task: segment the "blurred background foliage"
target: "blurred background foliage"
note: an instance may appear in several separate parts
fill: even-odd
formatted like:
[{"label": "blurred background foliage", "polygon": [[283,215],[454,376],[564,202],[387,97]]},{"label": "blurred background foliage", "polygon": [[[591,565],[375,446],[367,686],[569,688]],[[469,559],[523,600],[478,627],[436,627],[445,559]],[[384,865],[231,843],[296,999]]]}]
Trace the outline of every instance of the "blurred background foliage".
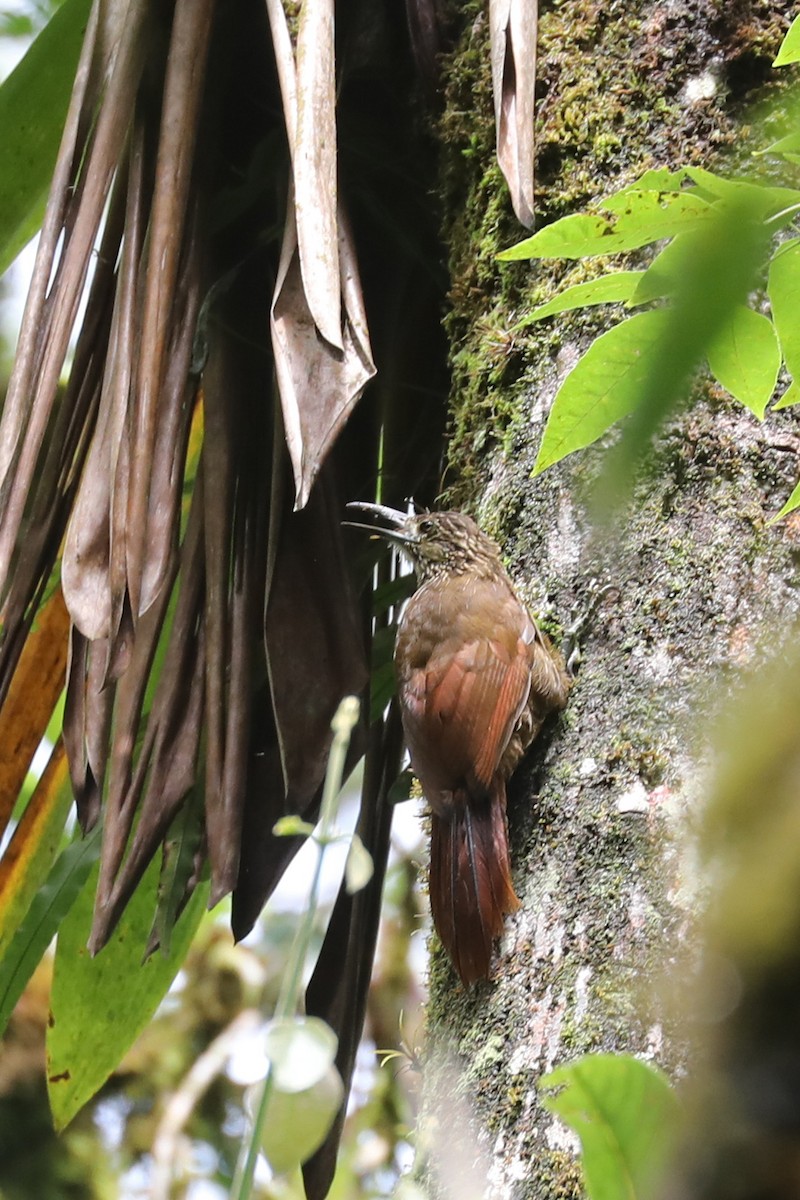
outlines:
[{"label": "blurred background foliage", "polygon": [[[227,1196],[245,1126],[244,1089],[264,1066],[258,1038],[259,1013],[272,1011],[297,923],[296,900],[279,894],[244,944],[233,945],[226,904],[205,917],[179,976],[156,1015],[104,1087],[59,1136],[53,1131],[45,1083],[45,1035],[49,1010],[52,958],[49,954],[36,971],[17,1006],[0,1046],[0,1195],[12,1200],[79,1198],[106,1200],[151,1196],[154,1151],[166,1114],[179,1097],[189,1071],[247,1013],[255,1023],[235,1037],[232,1053],[216,1062],[220,1072],[194,1105],[185,1127],[166,1144],[175,1175],[171,1195],[210,1200]],[[416,1120],[416,1069],[412,1057],[421,1013],[425,931],[418,880],[419,843],[412,829],[410,844],[396,841],[385,889],[385,907],[363,1045],[356,1072],[333,1197],[342,1198],[392,1196],[400,1170],[408,1168],[412,1155],[408,1138]],[[302,1189],[286,1181],[268,1182],[259,1174],[256,1194],[302,1200]],[[319,913],[315,948],[319,947],[333,896]],[[385,1063],[380,1051],[396,1052]]]},{"label": "blurred background foliage", "polygon": [[15,38],[28,40],[33,38],[44,26],[64,0],[20,0],[14,7],[6,3],[0,11],[0,37],[11,39]]}]

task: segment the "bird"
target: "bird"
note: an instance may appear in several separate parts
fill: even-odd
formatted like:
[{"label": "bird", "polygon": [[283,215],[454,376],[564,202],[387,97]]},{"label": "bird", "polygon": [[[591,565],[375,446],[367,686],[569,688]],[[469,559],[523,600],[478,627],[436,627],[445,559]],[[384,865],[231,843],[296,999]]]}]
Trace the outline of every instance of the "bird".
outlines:
[{"label": "bird", "polygon": [[369,516],[376,523],[346,522],[396,544],[409,560],[416,576],[416,589],[405,607],[398,626],[394,657],[400,713],[410,760],[430,810],[431,834],[429,892],[434,927],[462,982],[467,985],[490,976],[494,940],[503,932],[505,916],[520,907],[511,877],[506,814],[506,783],[550,713],[565,707],[571,681],[558,654],[521,601],[502,562],[498,545],[467,515],[459,511],[402,512],[381,504],[353,502],[347,508]]}]

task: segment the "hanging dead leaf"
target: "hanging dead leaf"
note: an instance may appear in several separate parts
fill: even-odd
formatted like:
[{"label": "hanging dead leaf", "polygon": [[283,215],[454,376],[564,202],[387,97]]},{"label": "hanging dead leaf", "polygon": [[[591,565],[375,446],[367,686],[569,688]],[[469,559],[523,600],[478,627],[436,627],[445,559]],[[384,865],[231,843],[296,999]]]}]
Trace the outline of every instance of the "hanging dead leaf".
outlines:
[{"label": "hanging dead leaf", "polygon": [[[147,3],[130,2],[129,21],[120,35],[107,80],[96,80],[92,62],[98,21],[93,15],[79,67],[79,77],[68,117],[37,255],[0,432],[0,595],[4,589],[57,392],[59,379],[113,176],[120,160],[143,64]],[[95,115],[96,92],[103,84],[103,104]],[[80,140],[81,129],[92,131],[88,146]]]},{"label": "hanging dead leaf", "polygon": [[[90,946],[93,954],[105,944],[127,902],[164,837],[172,821],[195,782],[197,758],[203,721],[205,657],[203,620],[203,556],[202,483],[197,483],[181,558],[180,585],[164,658],[158,678],[141,749],[131,775],[132,746],[121,746],[119,783],[109,789],[103,832],[100,872]],[[134,816],[138,813],[138,822],[132,832]]]},{"label": "hanging dead leaf", "polygon": [[367,383],[375,375],[353,242],[343,212],[339,213],[340,249],[343,289],[343,331],[344,353],[338,354],[319,338],[304,293],[293,211],[290,204],[271,316],[271,328],[276,370],[288,445],[295,481],[295,507],[299,509],[306,504],[322,463]]},{"label": "hanging dead leaf", "polygon": [[[302,508],[307,502],[320,466],[365,386],[375,373],[354,244],[343,209],[336,201],[335,174],[335,96],[333,86],[333,15],[330,0],[304,5],[298,37],[297,71],[281,0],[267,0],[294,175],[294,188],[289,196],[281,257],[271,311],[271,330],[276,372],[295,484],[295,508]],[[329,67],[314,61],[328,54]]]},{"label": "hanging dead leaf", "polygon": [[[134,621],[153,603],[167,575],[174,546],[174,504],[164,503],[163,491],[173,482],[176,428],[170,429],[162,410],[168,399],[182,401],[200,297],[188,306],[188,327],[181,332],[175,312],[181,305],[178,291],[180,255],[187,239],[182,236],[188,208],[195,143],[215,0],[176,0],[166,72],[153,197],[148,233],[147,263],[142,304],[141,335],[130,417],[132,446],[126,524],[126,575]],[[180,363],[170,374],[168,359],[173,330],[182,350]],[[196,267],[189,252],[186,269],[191,277]]]},{"label": "hanging dead leaf", "polygon": [[288,796],[304,800],[313,794],[324,777],[331,739],[330,723],[342,696],[361,693],[369,675],[358,608],[344,560],[340,523],[341,503],[330,470],[320,480],[304,513],[293,513],[288,507],[277,531],[278,549],[266,612],[265,629],[270,683]]},{"label": "hanging dead leaf", "polygon": [[305,0],[300,10],[297,44],[297,104],[295,137],[289,134],[292,157],[298,245],[304,289],[313,320],[323,338],[335,349],[344,351],[342,332],[339,240],[337,232],[337,150],[333,0]]},{"label": "hanging dead leaf", "polygon": [[107,650],[105,640],[90,642],[74,626],[71,632],[66,699],[63,723],[63,734],[79,821],[84,833],[93,828],[99,817],[108,752],[108,741],[114,698],[113,689],[103,689]]},{"label": "hanging dead leaf", "polygon": [[509,188],[514,211],[519,221],[529,229],[534,224],[534,103],[536,72],[536,42],[538,15],[538,0],[490,0],[490,28],[492,72],[498,161]]},{"label": "hanging dead leaf", "polygon": [[[273,836],[272,827],[282,815],[299,814],[308,821],[315,821],[332,736],[330,722],[342,696],[362,691],[369,675],[358,601],[353,594],[343,550],[340,523],[341,503],[335,481],[336,456],[328,460],[305,511],[292,513],[287,488],[275,488],[270,527],[270,569],[265,631],[271,700],[263,694],[255,699],[254,734],[245,810],[240,873],[233,904],[233,935],[243,937],[251,928],[266,899],[303,839]],[[364,751],[364,721],[354,731],[349,750],[351,768]],[[280,479],[281,467],[273,467],[274,479]],[[276,443],[285,457],[280,437]]]},{"label": "hanging dead leaf", "polygon": [[205,489],[206,759],[204,780],[207,840],[211,874],[211,903],[233,890],[238,874],[242,816],[245,801],[254,681],[263,671],[262,620],[267,534],[268,481],[270,462],[269,426],[262,399],[268,366],[230,331],[246,329],[253,301],[249,277],[240,273],[220,299],[209,329],[209,348],[204,380],[205,425],[204,468]]}]

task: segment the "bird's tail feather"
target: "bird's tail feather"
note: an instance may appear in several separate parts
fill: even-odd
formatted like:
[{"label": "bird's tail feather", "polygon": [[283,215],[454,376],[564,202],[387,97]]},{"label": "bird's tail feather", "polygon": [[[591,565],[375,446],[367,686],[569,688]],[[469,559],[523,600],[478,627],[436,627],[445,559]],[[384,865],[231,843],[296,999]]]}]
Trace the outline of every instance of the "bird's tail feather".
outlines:
[{"label": "bird's tail feather", "polygon": [[493,940],[502,932],[504,915],[517,909],[519,902],[511,882],[505,809],[505,783],[497,779],[488,798],[477,802],[464,792],[454,794],[453,816],[445,818],[432,813],[431,831],[430,899],[434,925],[463,983],[470,983],[489,976]]}]

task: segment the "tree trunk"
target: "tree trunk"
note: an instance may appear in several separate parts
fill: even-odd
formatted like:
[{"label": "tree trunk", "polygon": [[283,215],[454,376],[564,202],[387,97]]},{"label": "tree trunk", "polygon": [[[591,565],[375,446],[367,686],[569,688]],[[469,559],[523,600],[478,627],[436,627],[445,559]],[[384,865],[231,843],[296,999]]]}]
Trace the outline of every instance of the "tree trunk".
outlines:
[{"label": "tree trunk", "polygon": [[[509,920],[491,983],[464,989],[437,948],[432,958],[428,1057],[420,1144],[428,1159],[430,1195],[552,1200],[581,1194],[573,1137],[540,1103],[537,1086],[544,1072],[589,1050],[632,1051],[674,1071],[686,1057],[686,1042],[679,1002],[691,956],[697,889],[686,845],[703,793],[701,764],[716,709],[735,683],[735,670],[758,655],[762,639],[798,606],[790,587],[797,522],[766,526],[796,483],[797,444],[784,411],[761,423],[722,393],[706,388],[699,402],[661,436],[629,508],[606,535],[592,529],[590,494],[603,451],[587,451],[533,481],[531,471],[547,413],[562,377],[603,327],[597,315],[567,314],[514,335],[514,323],[565,279],[564,264],[496,264],[495,253],[522,238],[494,160],[487,20],[479,5],[470,8],[447,73],[447,102],[441,126],[445,157],[446,235],[452,248],[452,312],[448,319],[454,381],[448,483],[451,503],[470,508],[504,547],[520,591],[556,636],[588,598],[591,578],[613,587],[597,612],[566,712],[545,731],[510,787],[509,820],[520,912]],[[541,14],[539,39],[537,224],[583,207],[587,201],[629,183],[650,166],[698,164],[735,170],[718,149],[734,141],[734,121],[766,75],[794,6],[697,2],[592,4],[566,0]],[[582,264],[567,281],[588,277]]]}]

